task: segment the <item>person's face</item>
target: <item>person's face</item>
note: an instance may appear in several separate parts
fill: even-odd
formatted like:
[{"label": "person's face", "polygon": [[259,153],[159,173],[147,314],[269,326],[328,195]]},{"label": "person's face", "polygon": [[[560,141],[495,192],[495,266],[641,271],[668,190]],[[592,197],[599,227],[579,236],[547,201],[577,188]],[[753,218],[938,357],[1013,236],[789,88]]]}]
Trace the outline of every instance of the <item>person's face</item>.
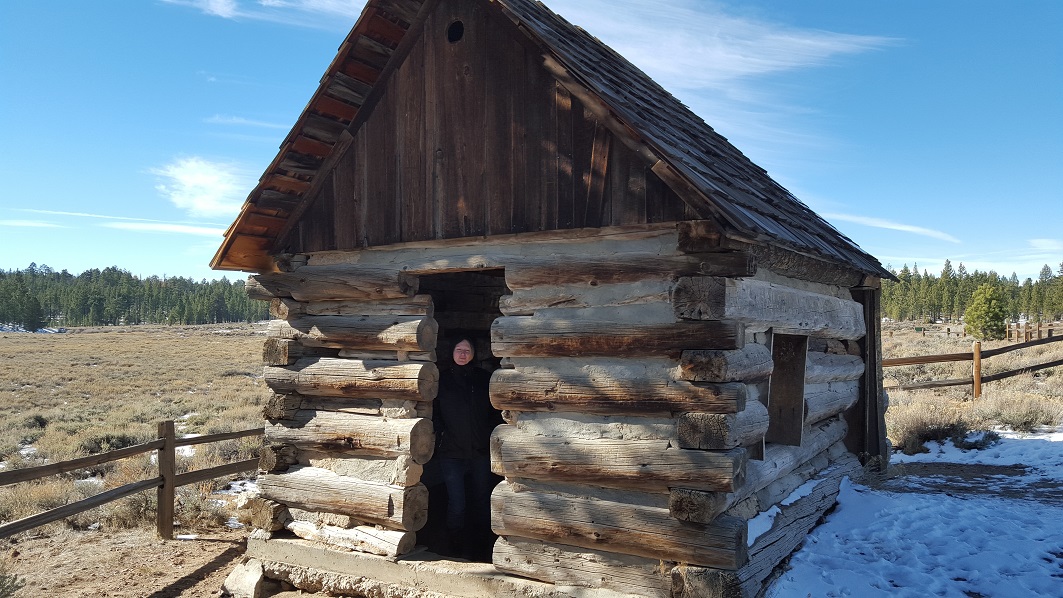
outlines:
[{"label": "person's face", "polygon": [[454,347],[453,354],[453,360],[458,365],[463,366],[469,363],[472,359],[474,355],[473,349],[469,341],[463,340]]}]

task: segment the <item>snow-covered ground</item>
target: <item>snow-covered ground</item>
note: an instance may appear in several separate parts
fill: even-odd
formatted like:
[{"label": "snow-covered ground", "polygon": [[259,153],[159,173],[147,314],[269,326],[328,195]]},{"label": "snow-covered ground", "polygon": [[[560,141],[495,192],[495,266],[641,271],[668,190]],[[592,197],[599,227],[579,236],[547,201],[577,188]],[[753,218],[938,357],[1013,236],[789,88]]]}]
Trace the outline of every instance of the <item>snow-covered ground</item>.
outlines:
[{"label": "snow-covered ground", "polygon": [[[892,463],[923,463],[1004,466],[1025,465],[1016,475],[991,475],[973,480],[977,487],[956,493],[920,492],[918,479],[897,478],[877,489],[844,481],[836,510],[812,532],[801,549],[792,556],[790,566],[766,593],[770,598],[811,597],[941,596],[962,598],[993,597],[1063,597],[1063,496],[1058,491],[1063,481],[1063,428],[1038,434],[1001,433],[1001,440],[984,450],[959,450],[950,443],[928,445],[932,452],[911,457],[896,453]],[[908,484],[909,488],[897,488],[898,483]]]}]

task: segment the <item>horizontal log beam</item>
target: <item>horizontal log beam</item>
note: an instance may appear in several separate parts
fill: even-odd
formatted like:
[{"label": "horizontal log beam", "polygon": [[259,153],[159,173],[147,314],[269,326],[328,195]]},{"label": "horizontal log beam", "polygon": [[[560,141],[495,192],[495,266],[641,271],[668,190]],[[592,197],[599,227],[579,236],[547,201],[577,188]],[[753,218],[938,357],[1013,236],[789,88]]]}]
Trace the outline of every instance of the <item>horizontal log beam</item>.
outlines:
[{"label": "horizontal log beam", "polygon": [[855,380],[811,385],[805,387],[805,423],[813,424],[843,412],[853,406],[859,398],[859,383]]},{"label": "horizontal log beam", "polygon": [[499,425],[491,435],[492,471],[508,478],[527,478],[558,482],[578,482],[610,488],[629,488],[662,493],[673,487],[687,487],[710,491],[728,492],[742,486],[746,464],[746,453],[742,448],[723,452],[713,452],[673,448],[668,441],[599,439],[591,440],[531,435],[512,425]]},{"label": "horizontal log beam", "polygon": [[738,569],[745,563],[747,555],[746,536],[746,522],[739,518],[722,516],[710,524],[692,524],[675,520],[666,509],[585,497],[537,491],[528,487],[503,482],[496,487],[492,496],[492,529],[503,537],[517,536],[616,553],[670,561],[693,563],[730,570]]},{"label": "horizontal log beam", "polygon": [[495,407],[502,410],[545,412],[559,411],[613,415],[625,414],[640,415],[655,413],[667,414],[680,412],[735,413],[743,409],[746,402],[746,386],[741,384],[695,384],[687,381],[671,379],[667,371],[649,371],[645,368],[618,366],[575,367],[562,371],[530,369],[500,369],[493,373],[491,383],[491,400]]},{"label": "horizontal log beam", "polygon": [[679,280],[673,293],[673,303],[677,317],[692,320],[728,320],[766,328],[770,327],[781,333],[800,334],[841,339],[858,339],[867,334],[861,305],[854,301],[802,290],[754,279],[737,279],[714,277],[684,277]]},{"label": "horizontal log beam", "polygon": [[685,349],[736,349],[744,345],[744,329],[740,323],[708,321],[701,322],[649,323],[578,319],[566,319],[514,316],[497,318],[491,328],[492,352],[499,357],[537,356],[545,357],[612,356],[679,356]]},{"label": "horizontal log beam", "polygon": [[409,487],[400,487],[367,482],[339,475],[325,469],[296,466],[281,474],[267,474],[260,476],[258,484],[263,497],[276,502],[301,509],[349,515],[360,521],[380,525],[390,529],[416,531],[422,528],[427,520],[428,508],[428,490],[421,484]]},{"label": "horizontal log beam", "polygon": [[379,316],[394,315],[423,316],[430,317],[434,316],[434,305],[431,295],[421,294],[406,298],[392,299],[381,299],[369,301],[349,300],[321,301],[311,301],[305,304],[305,314],[318,316],[331,315],[350,316],[373,315]]},{"label": "horizontal log beam", "polygon": [[511,536],[507,538],[501,538],[494,544],[493,563],[496,570],[561,586],[610,590],[624,594],[650,598],[671,598],[671,580],[667,570],[663,573],[660,560],[589,549]]},{"label": "horizontal log beam", "polygon": [[319,396],[427,401],[434,399],[438,389],[438,369],[432,362],[368,361],[339,358],[304,358],[289,367],[265,367],[264,378],[266,383],[274,392]]},{"label": "horizontal log beam", "polygon": [[272,421],[265,429],[266,440],[271,443],[292,445],[298,447],[313,447],[319,449],[362,453],[390,457],[410,455],[417,464],[424,464],[431,458],[435,444],[432,421],[427,419],[391,419],[323,411],[297,411],[292,419]]},{"label": "horizontal log beam", "polygon": [[292,365],[301,358],[312,357],[336,357],[339,349],[323,347],[312,347],[304,346],[294,339],[276,338],[267,338],[263,347],[263,364],[270,366],[281,366]]},{"label": "horizontal log beam", "polygon": [[662,255],[657,253],[625,253],[595,256],[550,255],[525,258],[506,268],[506,285],[514,291],[534,289],[546,285],[563,285],[574,284],[592,286],[653,280],[673,280],[678,277],[701,274],[705,275],[742,277],[753,276],[756,271],[756,260],[749,252]]},{"label": "horizontal log beam", "polygon": [[808,352],[806,360],[805,377],[805,384],[817,384],[844,381],[857,380],[861,378],[865,371],[865,365],[863,359],[856,355],[836,355],[825,353]]},{"label": "horizontal log beam", "polygon": [[510,295],[501,296],[497,305],[503,314],[508,316],[531,315],[537,311],[553,308],[571,308],[614,307],[644,304],[670,304],[670,292],[673,282],[660,280],[654,281],[643,280],[639,282],[615,284],[599,285],[592,287],[576,285],[547,285],[526,290],[519,290]]},{"label": "horizontal log beam", "polygon": [[270,337],[299,340],[303,345],[372,351],[393,351],[426,352],[434,350],[438,332],[438,327],[434,319],[420,316],[300,316],[287,321],[270,321],[268,333]]},{"label": "horizontal log beam", "polygon": [[307,265],[296,268],[294,272],[277,272],[252,275],[256,297],[264,293],[279,298],[289,297],[301,302],[324,300],[344,300],[348,299],[369,300],[406,298],[415,294],[417,289],[417,278],[406,274],[397,269],[361,267],[351,264],[324,266],[313,266]]},{"label": "horizontal log beam", "polygon": [[740,349],[726,351],[716,350],[699,350],[683,351],[681,359],[681,378],[692,381],[721,383],[730,382],[754,383],[766,380],[770,377],[774,366],[770,349],[764,345],[751,343]]}]

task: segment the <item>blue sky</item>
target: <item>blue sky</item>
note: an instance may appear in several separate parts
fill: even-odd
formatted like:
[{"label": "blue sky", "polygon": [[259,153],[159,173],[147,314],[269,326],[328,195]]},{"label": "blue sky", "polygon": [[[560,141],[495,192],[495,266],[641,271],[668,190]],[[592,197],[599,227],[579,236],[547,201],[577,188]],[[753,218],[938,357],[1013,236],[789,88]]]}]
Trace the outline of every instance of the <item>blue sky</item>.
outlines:
[{"label": "blue sky", "polygon": [[[1035,278],[1044,263],[1057,270],[1063,257],[1063,2],[1056,0],[892,0],[888,2],[805,0],[549,0],[546,5],[602,39],[654,77],[793,193],[884,263],[939,272],[946,258],[974,269]],[[271,160],[365,3],[357,0],[7,0],[0,9],[0,269],[21,269],[33,262],[76,273],[94,267],[118,266],[140,276],[243,277],[209,270],[208,263],[244,199]]]}]

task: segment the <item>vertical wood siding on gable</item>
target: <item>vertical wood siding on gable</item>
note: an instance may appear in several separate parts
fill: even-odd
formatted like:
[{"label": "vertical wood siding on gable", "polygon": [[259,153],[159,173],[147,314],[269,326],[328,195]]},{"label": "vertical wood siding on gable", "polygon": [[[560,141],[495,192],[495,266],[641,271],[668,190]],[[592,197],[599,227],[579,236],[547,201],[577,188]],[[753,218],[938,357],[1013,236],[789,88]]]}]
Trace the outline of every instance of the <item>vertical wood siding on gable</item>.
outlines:
[{"label": "vertical wood siding on gable", "polygon": [[[474,0],[455,0],[443,3],[427,19],[424,32],[401,67],[394,73],[380,102],[329,175],[330,184],[323,185],[293,236],[291,251],[350,250],[399,242],[683,220],[688,211],[681,199],[652,173],[644,159],[628,149],[543,68],[538,50],[514,37],[522,34]],[[464,36],[457,42],[447,41],[447,28],[458,20],[464,24]]]}]

